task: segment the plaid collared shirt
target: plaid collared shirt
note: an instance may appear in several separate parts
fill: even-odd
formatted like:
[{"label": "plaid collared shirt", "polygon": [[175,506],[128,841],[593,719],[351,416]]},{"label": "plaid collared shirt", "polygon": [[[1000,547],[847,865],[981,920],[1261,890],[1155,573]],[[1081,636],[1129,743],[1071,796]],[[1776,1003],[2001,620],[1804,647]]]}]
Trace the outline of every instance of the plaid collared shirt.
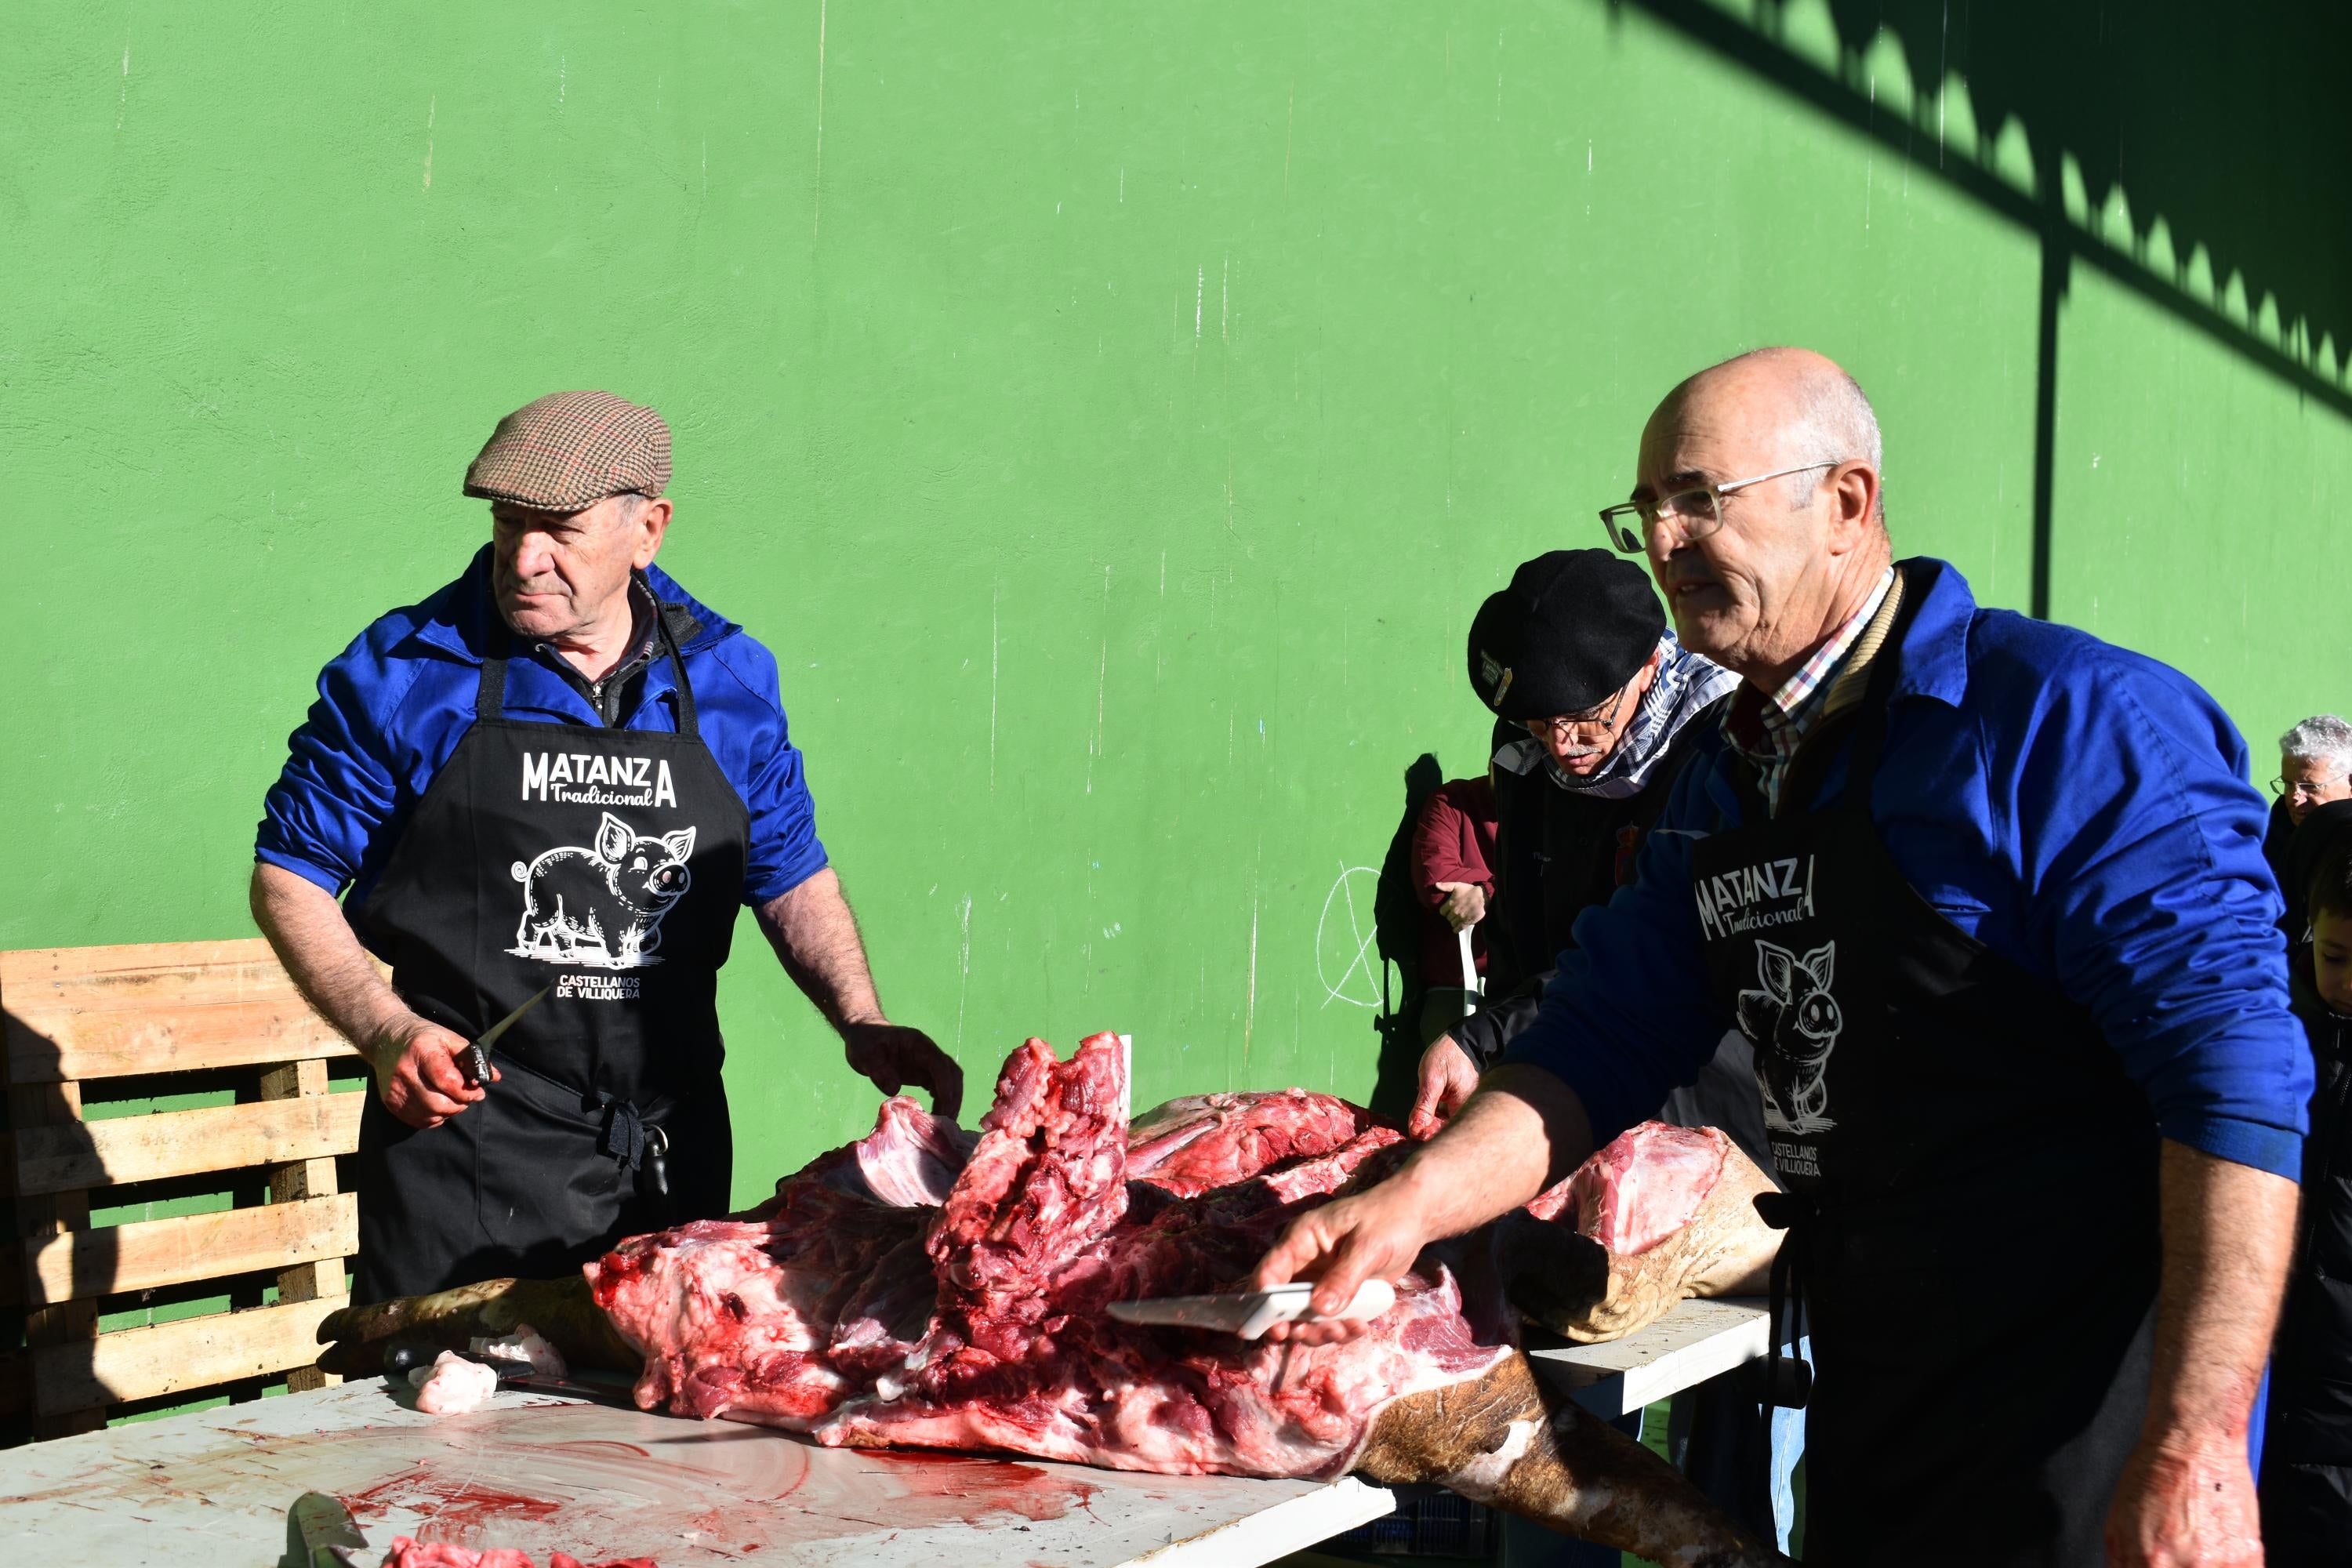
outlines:
[{"label": "plaid collared shirt", "polygon": [[1879,611],[1896,578],[1890,565],[1864,604],[1775,691],[1766,696],[1743,684],[1722,720],[1724,734],[1734,749],[1756,766],[1759,784],[1769,811],[1777,816],[1780,788],[1804,734],[1829,710],[1830,680]]}]

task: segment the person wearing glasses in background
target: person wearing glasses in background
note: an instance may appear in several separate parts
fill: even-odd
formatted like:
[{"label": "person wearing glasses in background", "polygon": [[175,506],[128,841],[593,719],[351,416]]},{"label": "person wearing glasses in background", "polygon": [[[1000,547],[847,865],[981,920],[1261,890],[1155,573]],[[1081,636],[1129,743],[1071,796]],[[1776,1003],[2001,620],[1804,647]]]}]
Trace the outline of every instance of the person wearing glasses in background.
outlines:
[{"label": "person wearing glasses in background", "polygon": [[[1697,1073],[1731,1025],[1749,1037],[1778,1182],[1761,1217],[1787,1233],[1770,1274],[1783,1333],[1800,1305],[1814,1350],[1808,1413],[1808,1563],[1981,1568],[2252,1568],[2263,1561],[2248,1434],[2291,1253],[2313,1060],[2289,1005],[2275,882],[2258,853],[2264,812],[2242,740],[2214,700],[2180,673],[2076,630],[1979,606],[1949,563],[1895,557],[1882,503],[1880,431],[1859,385],[1821,354],[1773,348],[1717,364],[1675,387],[1643,429],[1632,500],[1602,512],[1613,544],[1646,554],[1683,642],[1743,678],[1721,724],[1700,739],[1641,856],[1634,884],[1583,916],[1538,1016],[1459,1112],[1383,1182],[1297,1217],[1258,1266],[1257,1288],[1311,1277],[1317,1312],[1336,1315],[1362,1281],[1408,1270],[1423,1245],[1517,1209]],[[1310,1343],[1349,1337],[1360,1325],[1310,1321],[1273,1331]]]},{"label": "person wearing glasses in background", "polygon": [[2305,906],[2311,879],[2317,868],[2322,849],[2339,824],[2352,822],[2352,725],[2335,714],[2320,714],[2302,721],[2280,737],[2280,774],[2270,782],[2274,799],[2263,841],[2263,854],[2278,880],[2285,907],[2281,924],[2293,951],[2307,942],[2310,923]]},{"label": "person wearing glasses in background", "polygon": [[[1487,999],[1424,1049],[1409,1131],[1428,1138],[1470,1098],[1479,1077],[1531,1023],[1580,916],[1631,882],[1642,841],[1660,815],[1695,742],[1716,726],[1738,677],[1678,642],[1645,572],[1604,549],[1556,550],[1526,562],[1475,612],[1466,643],[1471,689],[1498,720],[1491,764],[1496,824],[1491,901],[1485,909]],[[1674,1430],[1689,1477],[1744,1527],[1787,1545],[1795,1510],[1791,1474],[1802,1443],[1802,1415],[1790,1411],[1774,1419],[1736,1379],[1724,1377],[1695,1390]],[[1748,1041],[1730,1030],[1695,1085],[1668,1093],[1647,1114],[1681,1127],[1720,1127],[1760,1166],[1769,1163]],[[1535,1527],[1507,1520],[1510,1557],[1562,1568],[1614,1563],[1616,1553],[1578,1543],[1538,1550]],[[1629,1435],[1641,1435],[1639,1412],[1625,1418]]]}]

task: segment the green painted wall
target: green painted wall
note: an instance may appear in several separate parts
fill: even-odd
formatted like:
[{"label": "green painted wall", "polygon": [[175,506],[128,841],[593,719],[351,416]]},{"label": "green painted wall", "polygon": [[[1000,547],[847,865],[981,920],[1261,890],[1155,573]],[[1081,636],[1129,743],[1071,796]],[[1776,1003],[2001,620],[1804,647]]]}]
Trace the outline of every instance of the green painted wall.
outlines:
[{"label": "green painted wall", "polygon": [[[1428,749],[1470,771],[1486,728],[1458,672],[1469,609],[1538,549],[1599,542],[1592,508],[1622,495],[1640,423],[1667,384],[1745,346],[1786,340],[1840,357],[1876,398],[1900,544],[1956,558],[1988,601],[2031,596],[2042,237],[2013,209],[2060,196],[2025,124],[1978,127],[1964,55],[1841,5],[194,4],[166,9],[25,0],[0,59],[0,447],[10,460],[0,946],[237,935],[260,796],[319,666],[380,612],[453,576],[487,529],[457,478],[498,415],[544,390],[597,384],[662,406],[677,427],[678,520],[664,563],[774,647],[824,832],[862,915],[893,1012],[949,1043],[982,1079],[1024,1033],[1133,1032],[1140,1103],[1192,1089],[1304,1083],[1362,1093],[1374,1044],[1352,918],[1368,932],[1371,879],[1401,803],[1402,770]],[[2156,268],[2154,292],[2078,265],[2058,318],[2051,604],[2059,615],[2182,665],[2257,735],[2351,704],[2337,662],[2312,656],[2331,590],[2311,569],[2330,508],[2352,485],[2342,292],[2301,286],[2263,316],[2261,252],[2242,233],[2173,237],[2183,255],[2131,256],[2153,214],[2115,226],[2124,268]],[[742,1187],[862,1127],[870,1093],[754,942],[724,989]],[[2189,276],[2190,237],[2252,270],[2249,326],[2208,330],[2215,284]],[[2111,148],[2064,225],[2088,247],[2105,239]],[[2255,149],[2290,184],[2305,151],[2291,126]]]}]

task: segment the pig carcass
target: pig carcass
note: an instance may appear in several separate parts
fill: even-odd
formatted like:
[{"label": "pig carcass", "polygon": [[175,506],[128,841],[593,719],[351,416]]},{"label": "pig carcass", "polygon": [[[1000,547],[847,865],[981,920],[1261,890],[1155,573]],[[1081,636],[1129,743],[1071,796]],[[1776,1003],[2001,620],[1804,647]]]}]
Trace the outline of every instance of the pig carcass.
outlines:
[{"label": "pig carcass", "polygon": [[[1008,1058],[976,1142],[903,1099],[886,1104],[874,1133],[788,1176],[751,1217],[700,1223],[627,1241],[587,1269],[598,1313],[633,1350],[640,1405],[693,1417],[722,1415],[809,1434],[819,1444],[1003,1450],[1120,1468],[1325,1478],[1353,1468],[1384,1482],[1433,1482],[1589,1539],[1688,1567],[1778,1563],[1646,1450],[1539,1385],[1500,1320],[1475,1323],[1455,1274],[1432,1256],[1399,1284],[1397,1303],[1360,1337],[1338,1345],[1282,1347],[1108,1319],[1109,1301],[1230,1288],[1241,1282],[1288,1219],[1337,1192],[1379,1179],[1409,1150],[1401,1135],[1341,1100],[1304,1091],[1196,1098],[1128,1121],[1126,1047],[1109,1035],[1088,1038],[1066,1063],[1034,1040]],[[490,1316],[508,1292],[487,1287],[337,1315],[320,1337],[367,1340],[404,1327],[451,1338]],[[560,1318],[543,1289],[523,1283],[535,1319]]]}]

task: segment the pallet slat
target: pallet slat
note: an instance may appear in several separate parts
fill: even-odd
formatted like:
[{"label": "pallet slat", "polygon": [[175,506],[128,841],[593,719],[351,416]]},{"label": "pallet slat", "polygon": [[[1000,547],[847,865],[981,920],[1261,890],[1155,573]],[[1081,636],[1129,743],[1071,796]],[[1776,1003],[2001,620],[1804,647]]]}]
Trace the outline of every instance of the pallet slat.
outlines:
[{"label": "pallet slat", "polygon": [[249,1377],[266,1376],[312,1363],[318,1353],[316,1329],[326,1315],[348,1303],[341,1296],[190,1319],[166,1324],[108,1333],[77,1342],[47,1344],[32,1351],[33,1382],[37,1409],[74,1410],[167,1395]]},{"label": "pallet slat", "polygon": [[339,1260],[357,1250],[356,1198],[343,1194],[131,1223],[50,1237],[30,1248],[26,1273],[32,1305],[39,1306],[284,1268],[330,1258]]},{"label": "pallet slat", "polygon": [[287,982],[282,995],[172,1008],[17,1009],[12,998],[5,1022],[9,1079],[14,1084],[35,1084],[279,1063],[284,1061],[356,1056],[355,1048],[310,1009]]},{"label": "pallet slat", "polygon": [[17,1190],[27,1196],[330,1157],[356,1151],[364,1091],[349,1091],[285,1100],[26,1128],[15,1133]]},{"label": "pallet slat", "polygon": [[39,988],[124,978],[135,983],[145,977],[184,976],[197,984],[212,984],[205,977],[247,965],[267,967],[285,984],[285,974],[266,940],[257,936],[238,939],[0,951],[0,991],[9,994],[12,1004],[20,994],[28,1003]]}]

